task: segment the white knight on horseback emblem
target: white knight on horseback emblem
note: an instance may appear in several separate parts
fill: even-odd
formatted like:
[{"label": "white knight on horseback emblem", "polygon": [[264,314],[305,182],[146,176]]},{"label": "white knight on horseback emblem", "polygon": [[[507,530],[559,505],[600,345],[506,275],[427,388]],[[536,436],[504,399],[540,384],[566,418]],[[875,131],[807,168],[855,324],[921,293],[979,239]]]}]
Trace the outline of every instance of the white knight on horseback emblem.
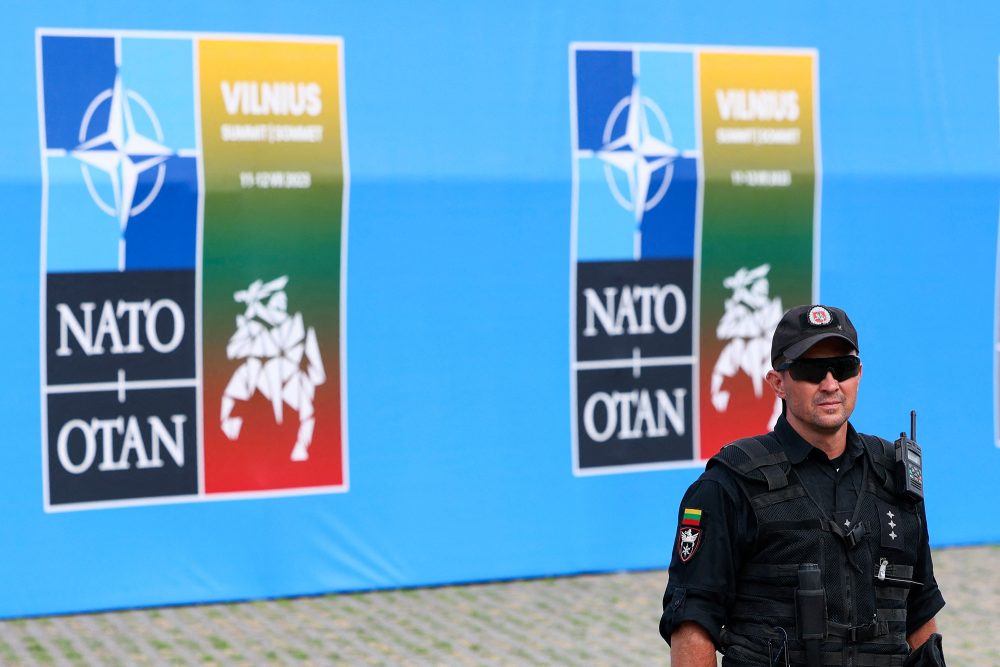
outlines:
[{"label": "white knight on horseback emblem", "polygon": [[[728,340],[713,368],[711,379],[711,401],[717,412],[727,411],[731,393],[723,388],[724,380],[735,377],[739,372],[745,373],[751,381],[755,396],[761,397],[764,389],[764,377],[771,366],[770,357],[771,340],[775,329],[783,314],[783,309],[780,297],[770,298],[768,280],[769,264],[764,264],[753,269],[742,267],[733,275],[724,279],[723,285],[734,292],[725,302],[725,311],[717,327],[716,333],[719,340]],[[781,412],[781,401],[775,398],[775,407],[768,426],[773,426]]]},{"label": "white knight on horseback emblem", "polygon": [[307,461],[315,424],[314,401],[316,387],[325,383],[326,377],[314,328],[304,328],[302,313],[288,314],[285,289],[289,277],[282,276],[267,283],[257,279],[245,290],[238,291],[233,295],[236,302],[245,304],[245,312],[236,316],[236,330],[227,344],[227,358],[244,360],[233,374],[224,391],[221,403],[221,429],[230,440],[238,440],[243,422],[242,418],[232,414],[238,402],[246,402],[258,391],[271,402],[276,423],[282,424],[285,405],[298,412],[299,428],[290,456],[293,461]]}]

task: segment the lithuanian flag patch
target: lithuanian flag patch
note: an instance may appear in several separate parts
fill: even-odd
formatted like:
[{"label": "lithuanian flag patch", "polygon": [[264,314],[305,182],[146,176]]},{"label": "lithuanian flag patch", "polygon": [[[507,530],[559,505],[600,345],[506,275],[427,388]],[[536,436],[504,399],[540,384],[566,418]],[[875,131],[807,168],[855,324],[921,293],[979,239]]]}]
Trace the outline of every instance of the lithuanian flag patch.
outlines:
[{"label": "lithuanian flag patch", "polygon": [[702,510],[700,509],[684,508],[681,525],[694,526],[700,526],[702,515]]}]

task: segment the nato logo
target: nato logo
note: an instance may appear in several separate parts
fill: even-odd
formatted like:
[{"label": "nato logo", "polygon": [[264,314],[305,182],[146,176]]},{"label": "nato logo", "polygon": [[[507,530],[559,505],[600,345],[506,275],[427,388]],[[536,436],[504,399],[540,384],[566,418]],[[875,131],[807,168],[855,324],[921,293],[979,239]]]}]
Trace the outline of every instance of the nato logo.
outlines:
[{"label": "nato logo", "polygon": [[589,474],[656,467],[693,458],[694,269],[699,183],[699,158],[695,115],[693,54],[641,48],[625,49],[611,45],[575,45],[570,48],[574,171],[574,278],[572,302],[574,473]]},{"label": "nato logo", "polygon": [[576,157],[579,193],[577,261],[631,260],[681,257],[692,258],[694,253],[698,174],[698,157],[694,110],[693,54],[685,53],[600,50],[577,50],[576,54]]},{"label": "nato logo", "polygon": [[40,67],[44,140],[48,188],[46,268],[49,272],[110,271],[195,268],[197,233],[197,171],[191,41],[45,35],[40,37]]},{"label": "nato logo", "polygon": [[38,34],[39,115],[42,127],[43,193],[43,398],[45,413],[46,508],[192,494],[198,491],[196,331],[195,303],[199,193],[192,47],[190,40],[143,39],[106,35]]}]

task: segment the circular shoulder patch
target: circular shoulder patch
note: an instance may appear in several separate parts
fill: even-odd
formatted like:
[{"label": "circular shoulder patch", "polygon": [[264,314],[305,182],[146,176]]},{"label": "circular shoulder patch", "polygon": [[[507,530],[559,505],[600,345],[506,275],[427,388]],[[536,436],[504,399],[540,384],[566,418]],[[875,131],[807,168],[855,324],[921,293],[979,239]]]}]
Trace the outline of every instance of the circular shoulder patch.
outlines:
[{"label": "circular shoulder patch", "polygon": [[829,325],[832,321],[832,317],[829,311],[825,308],[821,306],[815,306],[808,312],[808,318],[811,325],[818,326],[822,326]]}]

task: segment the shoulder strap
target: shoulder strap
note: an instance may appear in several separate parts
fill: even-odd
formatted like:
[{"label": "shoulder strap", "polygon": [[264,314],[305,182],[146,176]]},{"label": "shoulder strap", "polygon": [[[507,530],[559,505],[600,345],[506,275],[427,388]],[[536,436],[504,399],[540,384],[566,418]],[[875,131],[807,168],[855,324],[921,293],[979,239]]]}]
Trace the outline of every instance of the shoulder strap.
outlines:
[{"label": "shoulder strap", "polygon": [[893,495],[897,495],[897,487],[893,473],[895,462],[895,445],[891,442],[876,436],[858,433],[866,453],[883,487]]},{"label": "shoulder strap", "polygon": [[787,474],[790,467],[786,456],[776,438],[769,435],[738,440],[727,445],[708,462],[711,466],[713,462],[722,464],[744,478],[767,483],[768,491],[774,491],[788,486]]}]

